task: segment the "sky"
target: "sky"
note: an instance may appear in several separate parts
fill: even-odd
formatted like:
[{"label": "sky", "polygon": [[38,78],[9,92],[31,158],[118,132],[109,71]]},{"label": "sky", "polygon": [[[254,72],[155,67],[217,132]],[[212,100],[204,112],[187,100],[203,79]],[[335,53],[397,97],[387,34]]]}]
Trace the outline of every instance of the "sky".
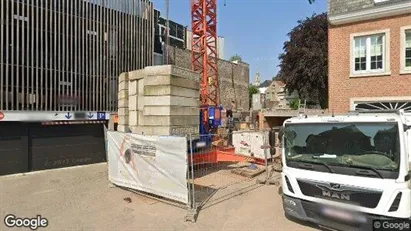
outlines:
[{"label": "sky", "polygon": [[[218,36],[225,37],[225,59],[228,59],[235,54],[239,54],[245,62],[250,64],[250,81],[253,82],[257,71],[259,71],[262,81],[273,78],[279,71],[279,62],[278,57],[282,52],[284,42],[288,40],[287,34],[297,25],[297,21],[310,16],[314,13],[320,14],[327,11],[327,0],[317,0],[311,6],[307,0],[218,0],[217,17]],[[169,0],[170,4],[169,9],[169,19],[191,28],[190,7],[190,0]],[[162,18],[166,16],[166,0],[152,0],[155,8],[161,11]]]}]

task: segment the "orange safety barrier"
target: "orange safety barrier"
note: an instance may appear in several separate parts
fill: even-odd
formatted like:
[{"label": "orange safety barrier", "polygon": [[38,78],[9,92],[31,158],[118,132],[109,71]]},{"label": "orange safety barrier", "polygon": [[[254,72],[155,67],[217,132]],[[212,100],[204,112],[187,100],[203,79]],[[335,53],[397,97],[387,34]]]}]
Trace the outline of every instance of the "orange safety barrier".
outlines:
[{"label": "orange safety barrier", "polygon": [[224,147],[224,148],[219,147],[217,148],[212,150],[208,152],[202,153],[194,153],[193,156],[193,165],[208,164],[223,162],[252,162],[256,164],[263,165],[265,165],[265,160],[263,159],[252,157],[241,155],[235,153],[235,149],[234,147],[228,148]]}]

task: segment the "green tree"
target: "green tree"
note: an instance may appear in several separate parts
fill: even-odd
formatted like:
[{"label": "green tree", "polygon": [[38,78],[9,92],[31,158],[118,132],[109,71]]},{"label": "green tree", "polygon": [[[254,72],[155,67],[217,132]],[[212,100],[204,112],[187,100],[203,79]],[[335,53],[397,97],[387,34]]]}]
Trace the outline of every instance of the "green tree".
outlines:
[{"label": "green tree", "polygon": [[300,100],[298,99],[294,99],[294,100],[290,102],[290,108],[293,110],[297,110],[299,108],[300,104]]},{"label": "green tree", "polygon": [[249,90],[249,106],[251,109],[252,101],[252,96],[255,94],[259,93],[259,89],[255,86],[253,85],[249,85],[248,92]]},{"label": "green tree", "polygon": [[241,62],[242,61],[242,57],[240,55],[236,54],[234,55],[228,60],[232,62],[233,61],[240,61]]},{"label": "green tree", "polygon": [[287,90],[290,93],[297,91],[301,99],[306,99],[307,101],[316,102],[320,104],[322,108],[328,108],[328,27],[327,14],[325,13],[319,15],[315,15],[298,22],[298,24],[288,35],[290,39],[284,43],[283,52],[280,56],[280,67],[279,78],[285,82]]}]

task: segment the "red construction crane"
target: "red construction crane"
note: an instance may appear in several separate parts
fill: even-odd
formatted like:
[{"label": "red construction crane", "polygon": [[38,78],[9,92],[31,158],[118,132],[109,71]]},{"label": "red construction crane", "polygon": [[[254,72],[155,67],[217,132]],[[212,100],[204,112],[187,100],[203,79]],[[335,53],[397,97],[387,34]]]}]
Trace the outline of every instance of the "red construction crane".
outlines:
[{"label": "red construction crane", "polygon": [[204,133],[209,133],[216,123],[212,122],[210,125],[210,116],[213,120],[220,121],[219,98],[218,60],[217,49],[217,0],[191,0],[192,33],[192,66],[193,70],[201,73],[200,88],[201,113],[202,127],[205,130],[199,132]]}]

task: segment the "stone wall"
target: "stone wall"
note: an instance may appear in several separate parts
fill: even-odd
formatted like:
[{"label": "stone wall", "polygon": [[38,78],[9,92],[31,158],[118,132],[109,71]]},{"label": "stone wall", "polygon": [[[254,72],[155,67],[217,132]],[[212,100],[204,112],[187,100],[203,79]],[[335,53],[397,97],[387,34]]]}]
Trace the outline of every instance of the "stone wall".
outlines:
[{"label": "stone wall", "polygon": [[164,66],[152,66],[139,70],[121,74],[119,86],[119,121],[118,130],[124,132],[130,132],[148,135],[183,135],[191,133],[195,134],[199,132],[199,74],[187,69],[169,65]]},{"label": "stone wall", "polygon": [[[219,71],[220,93],[220,102],[225,108],[229,105],[232,100],[236,100],[238,108],[242,108],[244,110],[248,110],[249,104],[248,88],[250,79],[249,69],[249,65],[243,62],[235,63],[219,59],[218,64]],[[169,63],[176,66],[191,70],[191,50],[184,50],[177,48],[169,47]]]}]

